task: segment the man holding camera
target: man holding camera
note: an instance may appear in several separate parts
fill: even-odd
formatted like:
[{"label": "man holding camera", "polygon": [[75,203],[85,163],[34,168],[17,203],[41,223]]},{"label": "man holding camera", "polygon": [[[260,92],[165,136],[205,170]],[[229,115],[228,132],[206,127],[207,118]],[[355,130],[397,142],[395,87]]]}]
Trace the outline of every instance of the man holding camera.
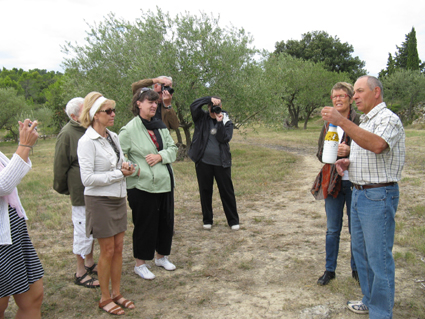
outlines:
[{"label": "man holding camera", "polygon": [[153,89],[159,94],[158,106],[154,117],[162,120],[168,129],[178,130],[179,126],[179,121],[175,111],[172,107],[171,103],[174,90],[172,87],[172,78],[167,76],[160,76],[160,77],[149,79],[144,79],[136,82],[132,84],[133,96],[137,90],[142,87],[149,87],[153,85]]},{"label": "man holding camera", "polygon": [[[214,97],[206,97],[195,100],[190,107],[192,116],[195,126],[192,142],[188,153],[190,157],[195,163],[200,195],[203,218],[203,229],[211,230],[213,222],[212,199],[214,178],[216,180],[227,221],[232,230],[239,230],[239,217],[237,211],[236,202],[233,185],[231,177],[231,156],[229,144],[233,134],[233,124],[226,111],[222,110],[221,99]],[[201,110],[204,105],[208,105],[208,111]]]}]

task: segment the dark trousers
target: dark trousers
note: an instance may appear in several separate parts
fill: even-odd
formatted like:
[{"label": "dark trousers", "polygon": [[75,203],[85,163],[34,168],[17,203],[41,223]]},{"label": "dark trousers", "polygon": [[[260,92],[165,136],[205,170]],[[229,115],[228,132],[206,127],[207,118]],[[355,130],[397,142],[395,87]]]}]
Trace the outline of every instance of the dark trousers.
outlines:
[{"label": "dark trousers", "polygon": [[151,193],[135,189],[129,189],[127,192],[129,204],[132,210],[132,216],[134,225],[133,238],[133,250],[134,258],[145,260],[153,260],[155,251],[162,255],[169,255],[171,251],[174,221],[174,211],[170,211],[170,205],[166,204],[170,202],[169,196],[173,196],[172,192],[164,193]]},{"label": "dark trousers", "polygon": [[225,168],[221,166],[217,166],[206,164],[202,162],[198,162],[196,165],[196,170],[201,202],[203,218],[203,224],[213,224],[212,196],[213,194],[213,182],[215,177],[223,207],[227,220],[229,226],[238,225],[239,223],[239,217],[237,211],[236,202],[233,185],[231,177],[231,167]]}]

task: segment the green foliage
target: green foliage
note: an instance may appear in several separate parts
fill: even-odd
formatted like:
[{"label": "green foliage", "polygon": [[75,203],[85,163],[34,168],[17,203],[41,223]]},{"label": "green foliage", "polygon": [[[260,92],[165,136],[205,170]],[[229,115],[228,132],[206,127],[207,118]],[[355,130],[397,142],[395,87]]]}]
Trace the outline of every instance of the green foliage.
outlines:
[{"label": "green foliage", "polygon": [[323,62],[324,66],[328,71],[339,72],[344,72],[349,74],[352,81],[354,81],[360,76],[366,74],[366,71],[364,70],[365,62],[360,60],[359,57],[353,57],[352,54],[354,51],[353,46],[346,42],[342,44],[338,37],[333,37],[323,31],[313,31],[302,34],[302,40],[292,40],[277,42],[275,46],[275,54],[286,53],[294,57],[315,62]]},{"label": "green foliage", "polygon": [[389,55],[387,62],[387,68],[380,71],[379,74],[379,78],[383,79],[382,78],[388,75],[392,75],[395,71],[396,69],[395,62],[390,52]]},{"label": "green foliage", "polygon": [[57,129],[55,125],[54,119],[53,116],[53,112],[50,108],[46,107],[41,107],[43,108],[39,108],[34,111],[32,119],[37,119],[38,123],[38,131],[40,135],[48,135],[56,133]]},{"label": "green foliage", "polygon": [[64,90],[65,76],[59,78],[56,82],[49,86],[48,90],[45,91],[46,101],[45,105],[51,112],[51,122],[49,122],[49,126],[52,130],[57,132],[61,128],[67,123],[69,119],[65,112],[65,108],[67,101],[64,97]]},{"label": "green foliage", "polygon": [[18,96],[16,90],[12,88],[0,88],[0,109],[2,110],[0,113],[0,129],[4,129],[9,130],[15,140],[17,140],[19,131],[18,120],[24,120],[20,118],[17,120],[17,114],[21,114],[29,110],[29,108],[23,96]]},{"label": "green foliage", "polygon": [[413,70],[417,70],[424,71],[425,63],[421,63],[418,53],[417,49],[417,45],[416,32],[413,26],[411,32],[405,35],[405,41],[399,46],[396,45],[397,50],[393,58],[390,52],[387,63],[387,68],[382,70],[379,74],[380,78],[391,75],[397,70],[402,69]]},{"label": "green foliage", "polygon": [[23,95],[27,101],[31,101],[37,104],[44,104],[46,101],[46,93],[50,85],[56,82],[57,80],[62,74],[58,72],[35,69],[27,71],[20,69],[13,68],[11,71],[4,68],[0,72],[0,87],[11,87],[17,90],[19,95]]},{"label": "green foliage", "polygon": [[[7,88],[14,89],[17,95],[23,98],[32,110],[35,117],[41,116],[43,118],[37,118],[40,122],[40,128],[47,129],[46,133],[58,132],[61,127],[62,122],[58,121],[50,122],[54,111],[60,107],[63,111],[64,105],[63,100],[59,98],[62,87],[62,82],[60,82],[62,74],[58,72],[35,69],[27,71],[21,69],[13,68],[11,71],[4,68],[0,71],[0,88]],[[10,133],[15,137],[16,130]],[[14,120],[21,120],[25,118],[15,118]],[[45,107],[49,107],[52,111],[45,109]],[[48,125],[44,127],[42,123]],[[27,110],[21,110],[25,113]],[[36,119],[32,117],[31,119]]]},{"label": "green foliage", "polygon": [[266,102],[271,106],[266,110],[262,119],[270,123],[284,123],[285,126],[298,128],[298,123],[300,118],[304,118],[304,129],[307,129],[307,122],[314,110],[332,102],[329,101],[330,90],[335,83],[341,81],[349,81],[349,75],[344,73],[339,73],[331,72],[326,70],[323,63],[315,63],[311,61],[307,61],[284,54],[278,55],[271,55],[264,65],[266,82],[274,84],[267,89],[271,93]]},{"label": "green foliage", "polygon": [[244,118],[255,105],[249,99],[254,93],[247,92],[244,87],[253,86],[254,80],[251,75],[256,71],[254,57],[256,51],[248,46],[252,43],[251,37],[242,29],[219,27],[219,19],[203,14],[194,17],[188,13],[177,15],[174,19],[159,9],[155,12],[142,13],[141,18],[132,23],[117,18],[111,13],[99,24],[90,27],[85,46],[67,43],[62,50],[70,56],[65,59],[64,65],[67,69],[65,80],[65,84],[69,89],[65,95],[66,99],[76,96],[84,96],[91,91],[98,91],[117,102],[118,115],[115,121],[115,131],[125,124],[133,117],[129,110],[132,97],[131,84],[141,79],[156,77],[160,75],[172,75],[175,92],[173,98],[173,104],[186,135],[187,144],[190,144],[190,133],[191,119],[189,106],[197,98],[210,95],[221,96],[226,110],[235,118]]},{"label": "green foliage", "polygon": [[417,49],[417,45],[416,34],[414,27],[412,29],[409,36],[409,40],[407,46],[407,56],[406,69],[409,70],[419,70],[420,65],[421,61],[420,61]]},{"label": "green foliage", "polygon": [[400,114],[403,120],[407,120],[409,121],[413,119],[414,114],[413,110],[417,103],[425,99],[425,74],[411,70],[399,69],[392,74],[383,78],[382,81],[384,88],[384,100],[391,106],[395,102],[400,103],[402,111]]},{"label": "green foliage", "polygon": [[[17,92],[22,94],[23,93],[23,89],[22,88],[17,81],[13,80],[12,79],[9,75],[7,75],[3,77],[0,77],[0,88],[12,88],[16,90]],[[1,76],[1,72],[0,74]]]}]

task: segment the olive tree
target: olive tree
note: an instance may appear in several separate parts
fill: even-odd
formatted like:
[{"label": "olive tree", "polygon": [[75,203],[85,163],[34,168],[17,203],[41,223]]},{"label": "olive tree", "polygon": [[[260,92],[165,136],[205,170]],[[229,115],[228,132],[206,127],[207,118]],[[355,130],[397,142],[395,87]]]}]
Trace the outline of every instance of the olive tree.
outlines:
[{"label": "olive tree", "polygon": [[418,70],[413,70],[398,69],[394,73],[383,78],[382,81],[384,88],[384,98],[390,105],[394,102],[398,102],[401,103],[402,117],[405,120],[409,121],[413,120],[414,112],[414,107],[420,102],[425,100],[425,75]]},{"label": "olive tree", "polygon": [[67,43],[62,48],[68,55],[64,62],[69,99],[77,95],[84,96],[91,91],[99,91],[107,97],[116,100],[118,112],[115,123],[115,131],[124,125],[132,116],[129,110],[132,97],[131,83],[141,79],[165,75],[172,76],[174,89],[173,104],[185,134],[187,147],[191,141],[190,128],[192,124],[189,106],[195,99],[203,96],[216,95],[221,97],[225,108],[233,118],[241,121],[255,113],[257,105],[254,101],[259,97],[254,91],[247,91],[246,87],[253,87],[260,70],[255,59],[257,51],[251,47],[252,37],[243,30],[232,27],[221,27],[218,19],[203,13],[198,16],[187,14],[180,14],[173,18],[157,8],[157,12],[141,12],[141,17],[133,23],[116,18],[113,14],[108,15],[105,20],[90,27],[84,45]]},{"label": "olive tree", "polygon": [[314,62],[323,62],[323,67],[329,71],[341,73],[342,72],[348,73],[353,81],[360,76],[366,74],[366,71],[364,70],[365,62],[358,57],[353,55],[354,49],[352,45],[346,42],[342,43],[340,39],[336,36],[333,37],[324,31],[314,31],[303,34],[301,40],[292,40],[276,42],[275,48],[276,46],[275,54],[285,53],[297,58]]},{"label": "olive tree", "polygon": [[281,53],[270,55],[269,59],[264,63],[266,82],[273,83],[270,88],[271,92],[269,101],[270,107],[267,111],[269,122],[277,122],[282,123],[287,127],[291,127],[298,128],[298,122],[304,118],[304,129],[307,129],[307,121],[314,110],[329,104],[329,97],[331,88],[336,82],[343,81],[349,81],[349,75],[345,73],[339,73],[327,71],[322,64],[295,58],[289,55]]}]

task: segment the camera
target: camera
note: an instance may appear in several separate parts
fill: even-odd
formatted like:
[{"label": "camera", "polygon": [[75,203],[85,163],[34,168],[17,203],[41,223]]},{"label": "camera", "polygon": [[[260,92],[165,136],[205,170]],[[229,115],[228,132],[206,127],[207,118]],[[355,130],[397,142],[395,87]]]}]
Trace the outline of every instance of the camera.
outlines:
[{"label": "camera", "polygon": [[222,111],[221,107],[217,105],[212,105],[211,110],[212,113],[220,114]]},{"label": "camera", "polygon": [[174,89],[173,88],[169,86],[164,86],[162,83],[161,87],[161,91],[165,91],[163,90],[167,91],[172,95],[174,93]]}]

